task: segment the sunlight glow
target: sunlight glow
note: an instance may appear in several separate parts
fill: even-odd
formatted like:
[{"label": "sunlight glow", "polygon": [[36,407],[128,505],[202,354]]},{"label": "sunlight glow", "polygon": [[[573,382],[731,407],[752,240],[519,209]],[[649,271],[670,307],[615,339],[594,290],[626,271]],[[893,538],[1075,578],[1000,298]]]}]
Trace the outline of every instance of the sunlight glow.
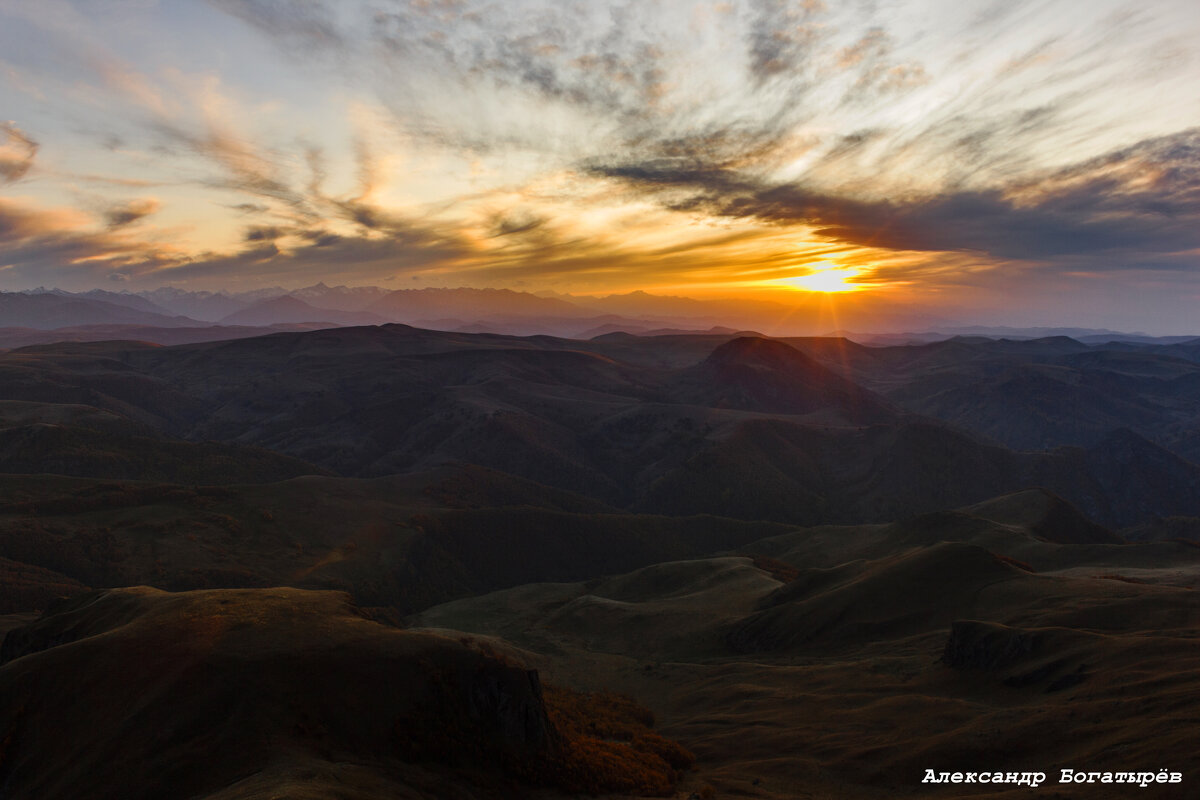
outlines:
[{"label": "sunlight glow", "polygon": [[860,291],[865,287],[850,282],[861,273],[861,269],[850,267],[825,266],[830,262],[820,262],[807,274],[778,279],[776,283],[796,289],[815,292],[834,293]]}]

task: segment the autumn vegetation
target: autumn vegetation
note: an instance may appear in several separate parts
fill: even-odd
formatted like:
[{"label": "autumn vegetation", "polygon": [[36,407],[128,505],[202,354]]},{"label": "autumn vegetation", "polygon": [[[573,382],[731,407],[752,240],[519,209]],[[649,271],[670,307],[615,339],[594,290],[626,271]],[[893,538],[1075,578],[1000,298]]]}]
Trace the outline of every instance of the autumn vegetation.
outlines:
[{"label": "autumn vegetation", "polygon": [[552,783],[569,792],[621,792],[646,796],[670,796],[683,772],[693,764],[694,756],[677,743],[663,737],[652,730],[655,721],[652,713],[627,696],[608,692],[586,693],[549,685],[544,693],[548,716],[560,739],[558,755],[546,766]]},{"label": "autumn vegetation", "polygon": [[400,718],[395,728],[396,742],[405,759],[424,763],[440,762],[461,770],[498,768],[513,782],[509,788],[515,791],[519,785],[553,787],[572,794],[619,793],[650,797],[670,797],[686,771],[694,764],[694,756],[679,744],[654,732],[654,714],[625,695],[609,692],[582,692],[549,684],[542,687],[549,736],[539,745],[514,746],[512,742],[500,743],[479,732],[466,713],[458,713],[452,708],[424,709]]}]

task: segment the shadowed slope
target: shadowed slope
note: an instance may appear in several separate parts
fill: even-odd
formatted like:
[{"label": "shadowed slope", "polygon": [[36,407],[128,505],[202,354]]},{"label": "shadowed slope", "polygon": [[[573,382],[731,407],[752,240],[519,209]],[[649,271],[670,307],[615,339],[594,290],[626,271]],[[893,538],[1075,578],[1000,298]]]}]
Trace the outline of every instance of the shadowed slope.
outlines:
[{"label": "shadowed slope", "polygon": [[[478,467],[366,480],[309,476],[267,485],[201,487],[40,476],[0,476],[0,556],[29,568],[29,580],[45,577],[44,599],[66,580],[96,587],[149,583],[170,590],[285,585],[346,590],[365,606],[390,606],[406,613],[457,597],[534,581],[585,579],[665,561],[709,554],[790,530],[789,526],[703,517],[681,518],[616,513],[597,502]],[[33,606],[9,606],[0,610],[22,611]]]},{"label": "shadowed slope", "polygon": [[364,618],[340,593],[287,589],[210,591],[175,594],[139,587],[88,594],[56,606],[40,619],[8,633],[0,647],[0,777],[6,798],[147,800],[164,797],[215,798],[339,797],[348,800],[395,798],[492,798],[525,796],[532,784],[590,793],[618,790],[667,796],[691,757],[676,745],[650,732],[650,716],[629,699],[580,695],[555,689],[544,696],[538,674],[444,637],[389,628]]},{"label": "shadowed slope", "polygon": [[966,513],[997,522],[1025,527],[1032,534],[1047,541],[1063,544],[1119,544],[1123,542],[1121,537],[1088,519],[1074,507],[1061,498],[1043,489],[1030,489],[1009,494],[962,509]]},{"label": "shadowed slope", "polygon": [[825,410],[831,420],[838,419],[858,424],[876,423],[893,420],[897,414],[882,398],[825,368],[808,356],[782,342],[756,337],[740,337],[719,346],[700,364],[680,373],[675,396],[686,402],[718,408],[727,408],[777,414],[806,415]]},{"label": "shadowed slope", "polygon": [[[421,796],[434,776],[404,764],[406,752],[434,735],[416,722],[428,708],[450,723],[477,727],[481,771],[498,770],[505,758],[550,751],[554,745],[535,675],[492,661],[448,639],[402,633],[358,617],[342,595],[294,590],[200,592],[175,595],[142,588],[91,594],[61,606],[30,626],[10,632],[4,641],[0,686],[2,727],[9,734],[1,768],[7,798],[76,798],[84,788],[90,798],[153,798],[168,786],[172,796],[204,797],[268,768],[311,762],[339,775],[338,762],[349,760],[368,767],[408,796]],[[462,797],[484,796],[467,778],[441,775]]]},{"label": "shadowed slope", "polygon": [[[506,637],[545,656],[555,673],[586,687],[602,678],[649,698],[666,730],[689,746],[718,795],[770,798],[1021,797],[1029,788],[997,784],[969,794],[956,787],[920,783],[925,770],[960,772],[1040,770],[1052,776],[1042,790],[1078,800],[1127,795],[1131,787],[1056,784],[1057,769],[1158,771],[1162,763],[1184,775],[1184,785],[1156,786],[1155,796],[1185,799],[1198,761],[1193,741],[1200,691],[1194,668],[1199,602],[1194,591],[1166,581],[1154,586],[1097,569],[1075,575],[1037,573],[967,539],[1007,548],[1023,542],[1046,559],[1081,563],[1100,557],[1171,574],[1193,548],[1102,544],[1059,544],[1030,534],[1044,519],[1028,519],[1029,527],[946,511],[892,525],[816,529],[788,534],[790,563],[731,557],[664,564],[588,583],[525,586],[427,609],[417,622]],[[981,506],[1013,518],[1011,497]],[[1025,497],[1017,511],[1035,506]]]}]

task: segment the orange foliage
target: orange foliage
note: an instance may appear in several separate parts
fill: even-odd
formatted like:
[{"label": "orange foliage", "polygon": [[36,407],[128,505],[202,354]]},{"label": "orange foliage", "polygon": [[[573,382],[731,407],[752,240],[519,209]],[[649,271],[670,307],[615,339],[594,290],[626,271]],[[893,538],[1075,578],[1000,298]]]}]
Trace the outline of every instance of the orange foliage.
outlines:
[{"label": "orange foliage", "polygon": [[559,687],[546,686],[544,694],[548,717],[560,736],[560,752],[551,767],[554,774],[553,783],[568,792],[621,792],[649,796],[670,796],[683,771],[692,765],[694,757],[684,748],[652,731],[653,714],[626,696],[607,692],[581,693]]},{"label": "orange foliage", "polygon": [[695,759],[686,749],[652,731],[653,714],[628,697],[607,692],[583,693],[552,686],[543,686],[543,701],[552,732],[549,744],[541,750],[498,748],[495,742],[481,736],[471,723],[445,708],[439,713],[418,712],[399,719],[395,729],[396,743],[407,758],[417,761],[436,761],[460,768],[486,769],[487,764],[504,772],[511,779],[529,785],[550,786],[572,794],[618,793],[662,797],[671,796],[682,772],[690,767]]}]

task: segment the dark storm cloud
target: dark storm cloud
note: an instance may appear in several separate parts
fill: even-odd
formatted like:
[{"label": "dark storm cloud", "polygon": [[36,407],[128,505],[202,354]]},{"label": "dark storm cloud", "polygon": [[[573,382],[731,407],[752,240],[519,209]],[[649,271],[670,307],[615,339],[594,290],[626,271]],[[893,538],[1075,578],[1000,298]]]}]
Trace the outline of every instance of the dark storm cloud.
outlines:
[{"label": "dark storm cloud", "polygon": [[663,162],[593,168],[593,172],[661,196],[674,208],[774,223],[811,225],[819,235],[850,244],[902,250],[933,251],[977,250],[999,258],[1039,260],[1074,255],[1108,256],[1095,264],[1099,267],[1162,265],[1164,260],[1136,254],[1173,253],[1200,247],[1200,128],[1154,139],[1026,181],[991,190],[957,191],[910,199],[867,201],[810,190],[798,184],[768,185],[752,181],[734,171],[712,168],[703,164]]}]

